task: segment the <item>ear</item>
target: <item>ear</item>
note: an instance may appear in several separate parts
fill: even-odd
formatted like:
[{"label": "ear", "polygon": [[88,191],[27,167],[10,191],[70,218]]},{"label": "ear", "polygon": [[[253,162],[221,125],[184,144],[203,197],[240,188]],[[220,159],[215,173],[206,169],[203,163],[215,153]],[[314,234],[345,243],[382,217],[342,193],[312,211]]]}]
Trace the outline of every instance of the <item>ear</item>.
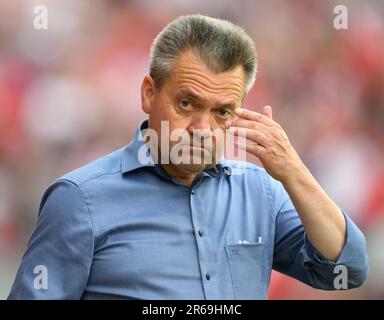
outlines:
[{"label": "ear", "polygon": [[152,109],[153,101],[155,93],[155,86],[153,78],[147,75],[148,76],[145,76],[142,82],[141,89],[141,101],[142,109],[146,114],[150,114]]}]

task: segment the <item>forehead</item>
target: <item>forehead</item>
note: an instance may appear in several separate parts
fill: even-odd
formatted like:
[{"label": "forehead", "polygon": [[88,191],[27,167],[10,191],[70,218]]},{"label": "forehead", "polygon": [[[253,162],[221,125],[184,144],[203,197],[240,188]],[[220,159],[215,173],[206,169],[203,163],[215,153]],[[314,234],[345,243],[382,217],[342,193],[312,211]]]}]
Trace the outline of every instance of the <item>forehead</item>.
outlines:
[{"label": "forehead", "polygon": [[242,100],[244,94],[245,78],[243,69],[240,65],[234,69],[220,73],[216,73],[208,68],[204,62],[200,58],[194,54],[192,50],[188,50],[181,54],[176,61],[172,69],[168,82],[170,89],[179,92],[184,92],[191,91],[202,97],[209,99],[230,99],[238,103]]}]

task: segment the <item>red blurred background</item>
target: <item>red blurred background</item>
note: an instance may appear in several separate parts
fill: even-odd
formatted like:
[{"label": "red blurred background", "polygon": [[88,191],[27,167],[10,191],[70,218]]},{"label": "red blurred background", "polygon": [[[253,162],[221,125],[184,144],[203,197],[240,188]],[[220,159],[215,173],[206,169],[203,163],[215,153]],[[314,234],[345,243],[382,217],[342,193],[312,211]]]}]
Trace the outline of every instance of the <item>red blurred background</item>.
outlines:
[{"label": "red blurred background", "polygon": [[[28,239],[36,221],[39,202],[43,192],[50,182],[68,171],[128,143],[139,121],[146,118],[140,107],[140,84],[148,69],[149,47],[156,34],[172,19],[181,14],[200,13],[230,20],[244,27],[255,41],[258,53],[258,73],[256,83],[243,106],[259,111],[264,104],[272,104],[275,119],[285,128],[291,141],[311,171],[330,195],[355,221],[366,234],[371,267],[368,281],[363,287],[345,292],[320,292],[274,271],[268,297],[272,299],[363,299],[384,298],[384,148],[384,1],[344,1],[348,11],[348,30],[338,30],[333,27],[334,8],[338,1],[293,0],[238,1],[168,0],[164,1],[72,0],[15,0],[0,2],[0,298],[6,298]],[[48,8],[48,30],[36,30],[33,26],[33,8],[38,3]]]}]

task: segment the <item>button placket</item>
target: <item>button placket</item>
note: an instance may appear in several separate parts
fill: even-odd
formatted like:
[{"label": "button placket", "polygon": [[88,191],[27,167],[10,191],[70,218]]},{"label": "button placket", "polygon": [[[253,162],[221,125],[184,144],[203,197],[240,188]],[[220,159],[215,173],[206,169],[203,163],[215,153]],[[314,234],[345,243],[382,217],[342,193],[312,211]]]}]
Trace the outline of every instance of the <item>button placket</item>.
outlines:
[{"label": "button placket", "polygon": [[214,264],[211,257],[213,250],[210,244],[209,238],[207,238],[206,226],[204,224],[204,213],[205,211],[203,193],[198,193],[198,188],[203,188],[200,180],[190,191],[190,198],[191,216],[192,220],[198,253],[198,256],[201,275],[201,279],[203,286],[205,297],[208,299],[218,299],[220,295],[218,289],[217,278],[213,277],[212,268]]}]

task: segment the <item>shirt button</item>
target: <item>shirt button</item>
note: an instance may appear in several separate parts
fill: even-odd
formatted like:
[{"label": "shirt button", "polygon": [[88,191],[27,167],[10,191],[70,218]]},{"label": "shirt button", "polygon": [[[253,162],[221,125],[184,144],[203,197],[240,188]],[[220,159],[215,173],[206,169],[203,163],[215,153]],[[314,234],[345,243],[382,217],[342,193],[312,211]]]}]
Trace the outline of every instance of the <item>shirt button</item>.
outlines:
[{"label": "shirt button", "polygon": [[207,280],[210,280],[210,274],[209,273],[205,273],[207,274],[205,275]]},{"label": "shirt button", "polygon": [[195,193],[194,189],[193,191],[192,189],[191,194],[194,195]]},{"label": "shirt button", "polygon": [[199,230],[198,233],[201,238],[203,235],[203,231],[201,230]]}]

